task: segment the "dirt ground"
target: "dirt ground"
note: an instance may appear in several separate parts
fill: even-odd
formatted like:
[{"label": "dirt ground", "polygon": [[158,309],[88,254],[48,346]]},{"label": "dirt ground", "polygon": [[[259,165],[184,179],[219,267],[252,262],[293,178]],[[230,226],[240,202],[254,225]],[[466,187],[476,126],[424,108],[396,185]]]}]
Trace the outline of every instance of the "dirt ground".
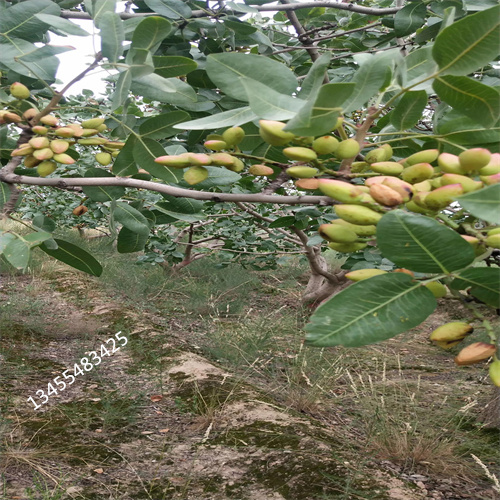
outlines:
[{"label": "dirt ground", "polygon": [[[52,283],[29,276],[0,275],[0,315],[9,310],[0,339],[0,497],[4,500],[24,499],[149,500],[175,499],[210,500],[229,499],[252,500],[365,499],[419,500],[424,499],[499,499],[481,467],[470,460],[440,472],[422,463],[412,468],[385,458],[366,440],[366,433],[356,425],[360,410],[355,393],[372,379],[340,376],[338,387],[325,388],[339,398],[294,409],[278,391],[272,393],[260,377],[229,369],[203,355],[203,336],[197,331],[196,318],[157,317],[111,299],[90,281],[63,271]],[[384,382],[397,385],[401,370],[429,394],[439,393],[439,400],[477,409],[487,404],[491,389],[482,367],[457,371],[450,356],[430,346],[425,336],[443,319],[433,315],[422,329],[423,335],[410,343],[405,336],[371,348],[360,363],[364,371],[375,373],[378,356],[384,356]],[[102,361],[94,369],[77,376],[74,383],[48,398],[48,402],[36,410],[28,398],[47,387],[47,383],[80,360],[121,330],[129,342]],[[481,425],[478,411],[469,425],[485,439],[498,440],[498,433]],[[491,460],[484,465],[494,474],[499,463]],[[430,420],[435,402],[430,398],[426,403]],[[370,405],[368,387],[363,405]],[[17,300],[15,312],[6,306]],[[304,390],[309,385],[304,373]]]}]

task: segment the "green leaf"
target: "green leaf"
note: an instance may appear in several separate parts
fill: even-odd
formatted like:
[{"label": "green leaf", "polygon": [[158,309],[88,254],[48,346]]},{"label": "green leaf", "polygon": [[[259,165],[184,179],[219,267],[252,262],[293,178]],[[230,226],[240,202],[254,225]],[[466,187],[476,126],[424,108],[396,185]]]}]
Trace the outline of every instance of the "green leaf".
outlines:
[{"label": "green leaf", "polygon": [[247,5],[230,1],[229,2],[225,2],[228,8],[229,8],[237,12],[252,13],[258,13],[258,10],[254,8],[250,7],[247,6]]},{"label": "green leaf", "polygon": [[177,129],[190,130],[202,130],[223,128],[242,125],[259,118],[247,105],[245,107],[234,109],[202,118],[185,122],[173,127]]},{"label": "green leaf", "polygon": [[181,220],[188,223],[194,223],[207,218],[203,213],[199,212],[191,213],[182,213],[171,209],[171,204],[167,202],[159,202],[151,206],[155,209],[161,213],[170,217],[175,220]]},{"label": "green leaf", "polygon": [[38,215],[33,218],[32,223],[34,227],[42,231],[48,232],[49,233],[53,233],[56,228],[56,224],[53,220],[48,217],[42,215]]},{"label": "green leaf", "polygon": [[186,57],[178,56],[153,56],[154,70],[157,74],[165,78],[171,78],[186,75],[196,69],[198,65],[194,60]]},{"label": "green leaf", "polygon": [[111,109],[113,111],[117,109],[123,105],[128,97],[132,81],[132,75],[130,69],[122,72],[119,76],[115,86],[115,90],[112,96]]},{"label": "green leaf", "polygon": [[142,123],[139,129],[139,131],[142,137],[147,137],[151,139],[164,139],[173,136],[179,132],[173,128],[173,125],[181,123],[189,118],[189,114],[183,111],[174,111],[169,113],[165,113],[149,118]]},{"label": "green leaf", "polygon": [[112,171],[115,176],[125,177],[125,176],[137,174],[138,170],[134,157],[133,153],[135,145],[137,142],[137,136],[133,135],[130,135],[126,142],[124,147],[120,151],[113,164],[112,165]]},{"label": "green leaf", "polygon": [[436,77],[433,84],[433,88],[442,100],[465,115],[471,118],[486,127],[490,127],[496,123],[500,114],[500,93],[497,89],[483,84],[473,79],[463,76],[450,76]]},{"label": "green leaf", "polygon": [[115,12],[116,8],[116,0],[95,0],[91,15],[94,20],[94,24],[101,30],[100,20],[101,22],[102,17],[106,15],[106,13],[111,12]]},{"label": "green leaf", "polygon": [[427,98],[427,93],[423,90],[420,91],[406,92],[401,99],[391,114],[391,124],[399,131],[410,129],[422,118],[422,114],[428,101]]},{"label": "green leaf", "polygon": [[180,0],[145,0],[146,5],[154,12],[171,19],[185,19],[190,18],[192,14],[191,10],[187,4]]},{"label": "green leaf", "polygon": [[483,268],[473,268],[467,269],[460,273],[457,278],[452,281],[450,288],[457,290],[462,290],[470,287],[470,294],[486,304],[496,308],[500,308],[500,268],[496,267],[487,267]]},{"label": "green leaf", "polygon": [[67,19],[57,16],[48,14],[44,14],[38,13],[35,17],[49,26],[49,30],[52,31],[55,29],[69,35],[76,36],[90,36],[90,33],[89,33],[76,24],[72,22]]},{"label": "green leaf", "polygon": [[297,82],[295,75],[284,65],[276,61],[259,55],[238,53],[237,52],[227,53],[210,54],[207,59],[206,71],[211,80],[227,95],[241,101],[247,101],[247,93],[243,84],[245,79],[255,80],[282,94],[290,95],[296,90]]},{"label": "green leaf", "polygon": [[434,60],[438,63],[440,74],[467,75],[479,68],[488,64],[498,56],[500,32],[500,6],[498,5],[489,9],[466,16],[440,32],[433,46],[432,52]]},{"label": "green leaf", "polygon": [[493,224],[500,224],[500,184],[494,184],[480,190],[468,193],[457,198],[458,203],[474,216]]},{"label": "green leaf", "polygon": [[475,257],[472,246],[453,230],[428,217],[409,213],[402,210],[394,210],[384,215],[377,226],[377,244],[384,257],[392,261],[399,267],[422,273],[448,273],[463,268],[472,263]]},{"label": "green leaf", "polygon": [[138,233],[142,235],[144,234],[148,235],[150,231],[148,221],[143,214],[125,202],[116,202],[116,205],[113,214],[115,220],[131,231]]},{"label": "green leaf", "polygon": [[132,253],[137,252],[143,250],[148,239],[149,234],[145,233],[138,233],[130,230],[125,226],[121,228],[121,229],[118,235],[117,242],[117,251],[120,253]]},{"label": "green leaf", "polygon": [[295,216],[285,216],[283,217],[279,217],[269,224],[269,228],[276,228],[289,227],[295,224],[296,220]]},{"label": "green leaf", "polygon": [[302,99],[307,99],[309,96],[316,95],[323,84],[325,75],[331,60],[331,55],[328,53],[323,54],[315,61],[301,85],[301,88],[297,96]]},{"label": "green leaf", "polygon": [[28,266],[30,255],[30,245],[23,238],[17,237],[9,242],[8,242],[4,249],[3,254],[6,259],[14,268],[19,269],[24,269]]},{"label": "green leaf", "polygon": [[409,3],[396,13],[394,20],[395,35],[398,37],[403,37],[413,33],[424,24],[426,16],[426,7],[424,3],[420,1],[415,1],[410,3]]},{"label": "green leaf", "polygon": [[5,232],[0,232],[0,255],[3,253],[7,245],[12,241],[16,239],[16,237],[13,233]]},{"label": "green leaf", "polygon": [[227,18],[224,22],[224,26],[232,30],[236,33],[243,36],[251,35],[257,31],[257,27],[246,22],[240,21],[232,21]]},{"label": "green leaf", "polygon": [[157,157],[165,155],[165,150],[159,143],[151,139],[147,138],[143,139],[139,138],[134,144],[133,153],[135,161],[139,167],[144,169],[154,176],[168,183],[179,183],[182,179],[182,170],[169,168],[154,161]]},{"label": "green leaf", "polygon": [[344,113],[346,113],[359,109],[380,90],[385,83],[387,78],[387,73],[401,56],[399,52],[393,52],[392,50],[369,56],[355,73],[351,82],[355,84],[355,89],[348,101],[344,105]]},{"label": "green leaf", "polygon": [[39,247],[50,256],[79,270],[98,277],[102,274],[103,269],[100,263],[90,254],[74,244],[58,239],[54,239],[58,246],[57,250],[48,248],[46,244],[43,244]]},{"label": "green leaf", "polygon": [[[437,65],[432,56],[432,47],[424,47],[411,52],[405,57],[407,86],[413,85],[417,82],[422,80],[436,72]],[[413,88],[413,90],[420,90],[419,86]],[[429,82],[425,82],[423,85],[427,86]]]},{"label": "green leaf", "polygon": [[131,47],[135,49],[143,49],[151,51],[168,36],[172,28],[172,24],[163,17],[155,16],[147,17],[139,23],[133,34]]},{"label": "green leaf", "polygon": [[274,120],[284,120],[294,117],[305,103],[303,100],[279,93],[267,86],[255,80],[246,79],[242,82],[246,91],[251,110],[258,116],[263,119]]},{"label": "green leaf", "polygon": [[9,199],[11,195],[10,188],[9,190],[9,185],[6,183],[0,182],[0,210],[2,209],[4,205]]},{"label": "green leaf", "polygon": [[[89,197],[92,201],[101,202],[106,202],[124,197],[125,192],[125,188],[121,186],[83,186],[82,189],[85,195]],[[100,168],[88,168],[83,177],[114,178],[112,174]]]},{"label": "green leaf", "polygon": [[373,277],[350,286],[316,309],[305,328],[307,333],[306,344],[319,347],[339,345],[357,347],[389,339],[420,324],[433,312],[437,304],[436,300],[430,291],[407,275],[400,273],[392,273]]},{"label": "green leaf", "polygon": [[39,61],[46,58],[59,54],[74,50],[76,49],[71,46],[56,46],[44,45],[43,47],[37,48],[33,52],[27,53],[19,57],[18,60],[21,60],[25,62],[32,62]]},{"label": "green leaf", "polygon": [[332,83],[323,85],[319,91],[317,96],[313,96],[300,110],[295,117],[288,122],[285,130],[292,132],[297,135],[310,136],[318,136],[331,131],[336,124],[344,103],[351,95],[356,88],[354,83]]},{"label": "green leaf", "polygon": [[32,247],[38,246],[42,243],[47,240],[52,239],[52,234],[42,231],[36,231],[38,232],[33,232],[23,236],[24,241],[28,243],[31,249]]},{"label": "green leaf", "polygon": [[101,51],[103,56],[113,63],[117,62],[123,53],[123,48],[122,44],[125,39],[123,23],[119,15],[113,12],[106,12],[102,17],[100,23]]},{"label": "green leaf", "polygon": [[467,145],[472,145],[493,143],[497,144],[500,131],[499,127],[487,129],[476,122],[462,115],[456,111],[451,111],[442,119],[438,120],[435,131],[443,138],[452,143]]},{"label": "green leaf", "polygon": [[189,198],[180,198],[165,194],[161,193],[168,205],[168,210],[175,212],[186,214],[191,214],[198,213],[202,211],[205,204],[203,201]]},{"label": "green leaf", "polygon": [[153,73],[154,69],[153,60],[152,55],[150,51],[146,49],[137,49],[131,47],[127,53],[126,62],[132,75],[133,80],[140,77]]},{"label": "green leaf", "polygon": [[240,180],[241,180],[241,175],[221,167],[214,167],[208,166],[204,167],[209,171],[209,177],[202,182],[191,187],[199,190],[206,190],[210,188],[234,184]]}]

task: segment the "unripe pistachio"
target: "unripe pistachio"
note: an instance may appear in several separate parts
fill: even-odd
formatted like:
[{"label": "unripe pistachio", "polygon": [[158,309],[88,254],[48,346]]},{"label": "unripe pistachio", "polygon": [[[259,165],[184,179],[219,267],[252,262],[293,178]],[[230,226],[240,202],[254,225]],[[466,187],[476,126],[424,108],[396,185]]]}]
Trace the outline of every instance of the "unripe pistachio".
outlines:
[{"label": "unripe pistachio", "polygon": [[368,177],[365,181],[365,186],[370,187],[375,184],[382,183],[386,180],[390,178],[390,176],[384,175],[379,175],[381,176]]},{"label": "unripe pistachio", "polygon": [[362,281],[378,275],[386,274],[388,272],[383,270],[377,269],[361,269],[353,271],[346,274],[345,277],[350,280],[356,282]]},{"label": "unripe pistachio", "polygon": [[321,237],[328,241],[332,242],[343,243],[351,243],[355,242],[358,238],[357,234],[349,228],[334,224],[323,224],[319,226],[318,231]]},{"label": "unripe pistachio", "polygon": [[401,175],[402,179],[407,182],[411,184],[415,184],[431,178],[434,174],[434,168],[428,163],[419,163],[404,169]]},{"label": "unripe pistachio", "polygon": [[487,235],[489,236],[493,235],[498,234],[500,233],[500,227],[496,227],[496,228],[491,229],[487,231]]},{"label": "unripe pistachio", "polygon": [[494,359],[494,360],[490,365],[489,370],[489,374],[490,378],[494,384],[495,386],[500,387],[500,360],[496,359]]},{"label": "unripe pistachio", "polygon": [[28,143],[24,143],[26,144],[23,144],[18,148],[12,151],[11,154],[12,157],[19,156],[26,156],[30,155],[34,152],[34,148],[32,148]]},{"label": "unripe pistachio", "polygon": [[23,84],[19,82],[14,82],[10,87],[10,94],[17,99],[28,99],[30,96],[30,92],[28,88]]},{"label": "unripe pistachio", "polygon": [[232,166],[235,162],[235,157],[232,156],[228,153],[214,153],[210,155],[210,157],[213,165],[218,166],[222,166],[227,168]]},{"label": "unripe pistachio", "polygon": [[499,233],[495,233],[488,236],[485,240],[485,244],[489,247],[497,249],[500,249],[500,235]]},{"label": "unripe pistachio", "polygon": [[413,186],[410,184],[398,178],[389,176],[381,182],[382,184],[387,186],[391,188],[400,194],[404,202],[409,201],[413,195]]},{"label": "unripe pistachio", "polygon": [[96,129],[83,129],[82,128],[80,137],[90,137],[95,135],[99,133],[100,132]]},{"label": "unripe pistachio", "polygon": [[441,153],[438,157],[438,164],[442,171],[446,173],[465,174],[466,172],[460,165],[459,157],[456,155],[448,153]]},{"label": "unripe pistachio", "polygon": [[365,237],[374,236],[376,233],[376,225],[359,225],[350,223],[343,219],[336,219],[330,222],[333,224],[339,225],[350,228],[353,231],[359,236]]},{"label": "unripe pistachio", "polygon": [[96,128],[99,133],[103,132],[108,130],[108,129],[107,125],[103,124],[102,124],[97,127]]},{"label": "unripe pistachio", "polygon": [[112,160],[112,157],[110,153],[102,152],[95,154],[95,158],[98,163],[103,166],[106,166],[110,164]]},{"label": "unripe pistachio", "polygon": [[483,187],[483,183],[472,179],[469,177],[458,174],[452,174],[448,173],[441,176],[441,185],[443,186],[451,184],[459,184],[463,187],[463,192],[466,193],[480,189]]},{"label": "unripe pistachio", "polygon": [[31,138],[28,142],[31,147],[35,149],[41,149],[49,147],[50,143],[50,142],[47,137],[43,136],[39,136],[41,137],[35,137]]},{"label": "unripe pistachio", "polygon": [[34,108],[30,108],[23,112],[22,117],[24,120],[28,121],[38,114],[38,111]]},{"label": "unripe pistachio", "polygon": [[428,194],[425,198],[425,204],[428,208],[438,210],[442,209],[449,205],[453,201],[464,192],[462,186],[459,184],[451,184],[439,188],[435,190]]},{"label": "unripe pistachio", "polygon": [[362,225],[376,225],[382,217],[382,214],[363,206],[348,204],[343,205],[336,205],[334,209],[337,216],[353,224]]},{"label": "unripe pistachio", "polygon": [[439,154],[439,149],[430,149],[428,150],[424,150],[411,155],[405,161],[405,165],[410,166],[420,163],[432,163],[438,158]]},{"label": "unripe pistachio", "polygon": [[58,154],[65,153],[68,149],[70,145],[68,141],[61,139],[57,139],[50,142],[50,147],[54,153]]},{"label": "unripe pistachio", "polygon": [[477,171],[489,164],[491,157],[491,153],[487,149],[481,148],[473,148],[462,152],[459,155],[459,159],[461,168],[468,172]]},{"label": "unripe pistachio", "polygon": [[7,124],[14,123],[18,123],[22,121],[22,117],[17,114],[12,112],[6,111],[0,114],[0,123],[9,123]]},{"label": "unripe pistachio", "polygon": [[260,129],[259,127],[259,133],[262,139],[269,144],[275,146],[283,146],[289,143],[296,136],[292,133],[283,130],[286,124],[278,121],[266,120],[259,120]]},{"label": "unripe pistachio", "polygon": [[166,156],[157,157],[154,161],[162,165],[172,168],[180,168],[182,169],[191,166],[191,163],[189,157],[183,157],[179,155],[164,155]]},{"label": "unripe pistachio", "polygon": [[204,166],[211,165],[212,161],[211,157],[209,155],[202,153],[183,153],[179,156],[183,157],[187,157],[190,161],[192,166]]},{"label": "unripe pistachio", "polygon": [[80,216],[84,214],[88,211],[88,209],[87,207],[83,205],[79,205],[73,209],[72,214],[76,216]]},{"label": "unripe pistachio", "polygon": [[317,190],[319,187],[319,179],[310,178],[308,179],[301,179],[297,180],[294,182],[295,186],[299,189],[308,190]]},{"label": "unripe pistachio", "polygon": [[416,193],[415,193],[412,199],[413,202],[419,206],[424,209],[429,210],[429,208],[426,204],[425,201],[426,197],[430,194],[430,192],[420,191]]},{"label": "unripe pistachio", "polygon": [[91,137],[93,138],[78,139],[78,143],[82,145],[103,145],[107,143],[109,141],[105,138],[99,137]]},{"label": "unripe pistachio", "polygon": [[302,166],[294,166],[286,169],[286,173],[291,177],[299,179],[310,178],[315,177],[319,173],[318,169],[312,167]]},{"label": "unripe pistachio", "polygon": [[480,240],[476,237],[475,237],[468,235],[459,235],[468,242],[474,249],[475,250],[477,249],[480,243]]},{"label": "unripe pistachio", "polygon": [[59,121],[59,119],[58,118],[54,116],[49,114],[50,115],[46,115],[40,118],[40,123],[41,123],[48,126],[54,127],[58,125]]},{"label": "unripe pistachio", "polygon": [[207,179],[209,174],[208,171],[205,167],[195,166],[185,171],[183,177],[186,182],[191,185],[197,184]]},{"label": "unripe pistachio", "polygon": [[27,168],[33,168],[37,166],[37,165],[41,163],[41,160],[36,159],[34,156],[30,155],[24,157],[24,166]]},{"label": "unripe pistachio", "polygon": [[336,122],[334,126],[331,130],[331,132],[335,131],[336,130],[343,124],[344,120],[344,118],[343,117],[339,117]]},{"label": "unripe pistachio", "polygon": [[351,168],[351,173],[362,173],[369,169],[369,164],[363,161],[356,161],[352,163]]},{"label": "unripe pistachio", "polygon": [[311,149],[302,147],[289,147],[284,149],[283,148],[283,153],[288,159],[304,162],[310,162],[316,160],[317,156],[316,152]]},{"label": "unripe pistachio", "polygon": [[33,127],[32,126],[32,130],[35,134],[40,135],[45,135],[48,133],[48,129],[44,126],[37,125]]},{"label": "unripe pistachio", "polygon": [[53,151],[50,148],[46,147],[48,148],[38,149],[33,151],[32,154],[34,157],[42,161],[51,159],[54,155]]},{"label": "unripe pistachio", "polygon": [[385,151],[386,155],[384,159],[381,161],[387,161],[391,159],[393,155],[393,149],[390,144],[383,144],[380,149],[382,149]]},{"label": "unripe pistachio", "polygon": [[125,142],[113,141],[108,141],[106,144],[106,148],[115,149],[121,149],[125,146]]},{"label": "unripe pistachio", "polygon": [[57,168],[57,166],[55,162],[51,161],[42,161],[37,167],[37,171],[39,176],[41,177],[45,177],[49,175],[54,172]]},{"label": "unripe pistachio", "polygon": [[459,366],[463,366],[475,364],[488,359],[494,355],[496,351],[496,347],[495,345],[483,342],[475,342],[462,349],[454,359],[455,363]]},{"label": "unripe pistachio", "polygon": [[69,164],[74,164],[76,160],[67,154],[63,153],[59,154],[54,154],[53,159],[54,160],[59,163],[64,164],[71,165]]},{"label": "unripe pistachio", "polygon": [[500,183],[500,173],[496,173],[498,174],[495,174],[487,176],[480,176],[480,180],[486,185],[491,185],[495,184]]},{"label": "unripe pistachio", "polygon": [[204,146],[208,149],[215,151],[220,151],[224,149],[227,149],[228,146],[225,141],[217,140],[209,140],[204,142]]},{"label": "unripe pistachio", "polygon": [[336,151],[338,147],[339,143],[338,139],[332,136],[323,136],[315,139],[312,144],[312,147],[315,152],[321,155],[330,154]]},{"label": "unripe pistachio", "polygon": [[232,147],[237,145],[244,139],[245,135],[244,130],[240,127],[232,127],[225,130],[222,135],[224,141],[228,146]]},{"label": "unripe pistachio", "polygon": [[437,281],[433,281],[426,284],[424,286],[431,291],[435,298],[442,298],[446,296],[447,294],[447,289],[444,285]]},{"label": "unripe pistachio", "polygon": [[115,158],[120,154],[120,151],[118,150],[113,150],[111,153],[112,157]]},{"label": "unripe pistachio", "polygon": [[495,174],[500,173],[500,153],[495,153],[491,155],[491,157],[490,162],[484,167],[483,167],[479,170],[479,174],[482,176],[486,176]]},{"label": "unripe pistachio", "polygon": [[444,342],[438,341],[434,341],[434,344],[443,349],[448,350],[459,344],[460,344],[461,340],[457,340],[459,341]]},{"label": "unripe pistachio", "polygon": [[339,159],[349,159],[355,157],[360,151],[360,145],[355,139],[351,138],[340,142],[335,152],[335,156]]},{"label": "unripe pistachio", "polygon": [[82,137],[85,131],[86,130],[82,128],[80,124],[76,123],[71,123],[65,126],[65,128],[68,128],[74,130],[74,136],[72,137],[78,137],[76,138]]},{"label": "unripe pistachio", "polygon": [[60,137],[67,138],[71,138],[75,136],[75,132],[72,128],[68,127],[60,127],[54,131],[54,134]]},{"label": "unripe pistachio", "polygon": [[388,161],[383,161],[385,162],[380,162],[372,163],[370,167],[372,171],[385,175],[390,176],[398,176],[403,172],[404,168],[400,163]]},{"label": "unripe pistachio", "polygon": [[411,200],[405,204],[406,208],[412,212],[413,212],[425,215],[430,215],[431,211],[420,206],[415,203],[414,199]]},{"label": "unripe pistachio", "polygon": [[414,193],[419,192],[429,192],[434,188],[429,180],[425,180],[415,184],[413,184],[413,191]]},{"label": "unripe pistachio", "polygon": [[240,159],[235,157],[232,165],[226,167],[227,169],[237,173],[243,171],[245,167],[245,166],[244,162]]},{"label": "unripe pistachio", "polygon": [[430,341],[447,342],[445,343],[459,341],[463,340],[466,336],[471,334],[474,329],[470,324],[463,322],[449,322],[437,328],[431,333],[430,337]]},{"label": "unripe pistachio", "polygon": [[391,207],[399,205],[403,203],[403,197],[396,191],[390,187],[380,183],[370,186],[370,194],[375,201],[385,206]]},{"label": "unripe pistachio", "polygon": [[[383,162],[389,160],[392,155],[392,147],[389,155],[389,152],[387,148],[383,147],[379,147],[368,152],[365,156],[365,161],[370,164],[379,162]],[[384,146],[389,146],[389,144]]]},{"label": "unripe pistachio", "polygon": [[257,176],[271,176],[274,174],[274,170],[272,168],[265,165],[259,164],[255,164],[249,167],[249,174]]},{"label": "unripe pistachio", "polygon": [[331,179],[319,179],[319,190],[324,194],[337,201],[344,203],[353,203],[361,201],[363,197],[364,191],[360,189],[361,188],[347,182]]},{"label": "unripe pistachio", "polygon": [[341,243],[331,242],[327,245],[332,249],[341,253],[350,253],[358,251],[366,248],[367,244],[359,242],[349,243]]},{"label": "unripe pistachio", "polygon": [[103,124],[104,124],[105,118],[91,118],[93,119],[86,120],[81,123],[81,127],[85,129],[95,129],[99,126]]}]

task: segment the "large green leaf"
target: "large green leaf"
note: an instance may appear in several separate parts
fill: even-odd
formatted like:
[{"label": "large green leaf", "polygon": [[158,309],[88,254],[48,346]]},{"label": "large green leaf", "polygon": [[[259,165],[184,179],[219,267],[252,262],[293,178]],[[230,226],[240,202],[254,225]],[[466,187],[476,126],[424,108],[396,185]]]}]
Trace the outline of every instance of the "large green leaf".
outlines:
[{"label": "large green leaf", "polygon": [[215,187],[229,185],[233,184],[237,182],[241,179],[241,175],[222,167],[216,167],[208,166],[204,167],[209,171],[209,177],[205,180],[191,187],[193,189],[204,190]]},{"label": "large green leaf", "polygon": [[168,183],[179,183],[182,179],[182,170],[170,168],[155,162],[155,158],[165,155],[165,149],[157,142],[148,138],[139,138],[134,144],[133,153],[135,161],[139,167],[144,169],[154,176]]},{"label": "large green leaf", "polygon": [[123,23],[119,15],[113,12],[107,12],[102,16],[100,24],[101,50],[103,56],[113,63],[117,62],[123,53],[123,47],[122,45],[125,39]]},{"label": "large green leaf", "polygon": [[377,226],[377,244],[384,257],[392,261],[399,267],[418,272],[429,273],[448,273],[465,267],[471,263],[475,257],[472,246],[453,230],[428,217],[409,213],[402,210],[394,210],[384,215]]},{"label": "large green leaf", "polygon": [[491,223],[500,224],[500,184],[495,184],[477,191],[471,192],[461,196],[457,200],[463,208],[470,212],[474,216]]},{"label": "large green leaf", "polygon": [[5,232],[0,231],[0,255],[3,253],[7,245],[11,242],[16,239],[16,237],[13,233]]},{"label": "large green leaf", "polygon": [[396,13],[394,20],[395,35],[398,37],[403,37],[413,33],[424,24],[426,16],[426,5],[421,1],[414,1],[409,3]]},{"label": "large green leaf", "polygon": [[188,5],[184,2],[180,0],[145,0],[146,5],[154,12],[171,19],[180,19],[182,18],[186,19],[191,17],[192,12]]},{"label": "large green leaf", "polygon": [[23,236],[24,241],[27,242],[30,247],[31,248],[35,247],[46,241],[50,239],[52,239],[52,234],[44,231],[36,231],[34,232],[33,232]]},{"label": "large green leaf", "polygon": [[115,90],[112,96],[111,107],[113,111],[117,109],[124,104],[130,92],[130,88],[132,83],[132,76],[131,71],[128,69],[120,73],[117,81],[115,86]]},{"label": "large green leaf", "polygon": [[174,112],[160,114],[147,119],[140,125],[139,132],[142,137],[147,137],[151,139],[164,139],[173,136],[179,132],[173,127],[173,126],[189,119],[188,113],[181,111],[172,111]]},{"label": "large green leaf", "polygon": [[391,123],[397,131],[402,131],[412,128],[422,118],[422,114],[428,101],[427,94],[424,90],[419,91],[406,92],[392,112],[391,115]]},{"label": "large green leaf", "polygon": [[143,250],[147,241],[148,237],[148,233],[138,233],[130,230],[125,226],[121,228],[121,229],[118,235],[117,242],[117,251],[120,253],[132,253],[137,252]]},{"label": "large green leaf", "polygon": [[194,60],[186,57],[178,56],[153,56],[154,72],[165,78],[171,78],[186,75],[196,69],[198,65]]},{"label": "large green leaf", "polygon": [[121,149],[112,166],[112,171],[115,176],[120,176],[122,177],[136,174],[138,170],[136,162],[133,153],[135,145],[137,142],[137,136],[133,135],[130,135],[126,142],[124,147]]},{"label": "large green leaf", "polygon": [[162,214],[167,216],[175,220],[181,220],[188,223],[194,223],[207,218],[203,213],[199,212],[189,213],[183,213],[172,209],[172,205],[167,202],[159,202],[151,206],[156,210]]},{"label": "large green leaf", "polygon": [[[83,186],[82,189],[86,196],[88,196],[92,201],[101,202],[107,202],[121,198],[125,193],[125,188],[121,186]],[[85,173],[84,177],[98,177],[113,178],[114,176],[108,172],[100,168],[88,168]]]},{"label": "large green leaf", "polygon": [[115,208],[113,212],[114,219],[125,227],[126,227],[131,231],[138,233],[142,235],[149,234],[149,226],[148,221],[143,214],[126,202],[116,202]]},{"label": "large green leaf", "polygon": [[442,100],[460,112],[486,127],[490,127],[497,122],[500,115],[500,93],[497,89],[483,84],[471,78],[463,76],[450,76],[436,77],[433,84],[433,88]]},{"label": "large green leaf", "polygon": [[96,27],[101,28],[100,22],[103,17],[109,12],[115,12],[116,8],[116,0],[95,0],[93,2],[92,15],[93,20],[94,18],[94,23]]},{"label": "large green leaf", "polygon": [[470,294],[485,303],[496,308],[500,308],[500,268],[496,267],[486,267],[482,268],[473,268],[467,269],[460,273],[456,279],[451,283],[451,288],[455,290],[462,290],[470,287]]},{"label": "large green leaf", "polygon": [[55,29],[64,33],[68,35],[77,36],[90,36],[90,33],[89,33],[76,24],[72,22],[67,19],[54,15],[38,13],[35,17],[49,26],[49,30],[53,31]]},{"label": "large green leaf", "polygon": [[328,53],[323,54],[315,61],[301,85],[298,95],[300,99],[306,99],[312,95],[316,95],[323,84],[326,71],[327,70],[331,60],[331,55]]},{"label": "large green leaf", "polygon": [[500,23],[500,6],[498,5],[489,9],[466,16],[440,32],[436,39],[432,51],[434,59],[438,63],[441,74],[466,75],[471,73],[477,69],[488,64],[496,58],[499,53]]},{"label": "large green leaf", "polygon": [[63,53],[70,51],[75,50],[75,48],[71,46],[58,46],[44,45],[30,53],[26,53],[18,58],[18,60],[21,60],[26,63],[29,62],[31,63],[37,61]]},{"label": "large green leaf", "polygon": [[169,195],[162,193],[163,198],[164,198],[168,205],[167,209],[176,212],[186,214],[192,214],[201,212],[205,204],[203,201],[190,198],[180,198]]},{"label": "large green leaf", "polygon": [[[406,69],[406,86],[414,85],[418,82],[435,73],[437,65],[432,56],[432,47],[424,47],[411,52],[405,57]],[[414,90],[420,90],[421,85],[412,88]],[[427,87],[430,82],[424,82],[423,86]]]},{"label": "large green leaf", "polygon": [[156,48],[158,44],[168,36],[172,27],[171,23],[162,17],[156,16],[151,16],[142,20],[135,30],[132,39],[132,48],[137,49],[144,49],[150,51]]},{"label": "large green leaf", "polygon": [[487,129],[478,123],[465,116],[461,115],[458,111],[452,111],[446,115],[443,119],[438,120],[435,131],[449,142],[459,144],[468,145],[472,145],[493,143],[497,144],[500,131],[500,127],[491,128]]},{"label": "large green leaf", "polygon": [[0,183],[0,210],[1,210],[3,206],[9,199],[11,195],[10,189],[8,184],[1,182]]},{"label": "large green leaf", "polygon": [[345,101],[350,98],[356,87],[354,83],[333,83],[322,86],[317,95],[312,97],[288,123],[285,129],[297,135],[310,136],[317,136],[329,132],[334,128]]},{"label": "large green leaf", "polygon": [[247,105],[245,107],[234,109],[202,118],[185,122],[173,127],[177,129],[188,130],[202,130],[222,128],[242,125],[259,118]]},{"label": "large green leaf", "polygon": [[55,222],[51,219],[50,218],[43,215],[38,215],[33,218],[32,222],[33,226],[41,230],[49,233],[53,233],[57,227]]},{"label": "large green leaf", "polygon": [[3,254],[6,259],[14,268],[19,269],[25,269],[28,265],[29,262],[31,245],[21,237],[17,237],[6,244],[4,249]]},{"label": "large green leaf", "polygon": [[263,119],[274,120],[286,120],[293,117],[299,111],[306,101],[288,95],[282,94],[255,80],[244,79],[242,83],[246,91],[251,110],[258,116]]},{"label": "large green leaf", "polygon": [[307,333],[306,344],[318,347],[340,345],[352,347],[362,346],[391,338],[420,324],[433,312],[437,304],[436,300],[430,291],[407,275],[400,273],[392,273],[367,279],[350,286],[316,309],[305,328]]},{"label": "large green leaf", "polygon": [[48,248],[46,244],[42,244],[40,247],[44,252],[60,261],[69,265],[74,268],[95,276],[101,276],[103,269],[100,263],[90,254],[74,244],[59,239],[55,239],[58,246],[57,250]]},{"label": "large green leaf", "polygon": [[246,89],[243,84],[244,79],[256,80],[281,94],[290,95],[296,90],[297,82],[295,75],[284,65],[271,59],[258,55],[233,52],[234,53],[224,53],[212,54],[208,56],[206,70],[211,80],[226,94],[233,98],[244,102],[248,101]]}]

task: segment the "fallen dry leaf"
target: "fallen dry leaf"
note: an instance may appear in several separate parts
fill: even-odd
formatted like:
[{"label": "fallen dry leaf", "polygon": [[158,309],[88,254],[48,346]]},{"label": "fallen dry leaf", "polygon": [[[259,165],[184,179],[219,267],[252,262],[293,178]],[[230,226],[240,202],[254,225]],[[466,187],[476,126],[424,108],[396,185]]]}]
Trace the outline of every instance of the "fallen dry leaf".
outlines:
[{"label": "fallen dry leaf", "polygon": [[104,472],[102,468],[101,468],[94,469],[94,473],[95,472],[98,474],[102,474]]},{"label": "fallen dry leaf", "polygon": [[163,396],[161,395],[153,395],[149,397],[152,402],[157,402],[162,400],[163,398]]},{"label": "fallen dry leaf", "polygon": [[165,433],[169,432],[169,429],[167,428],[166,429],[162,429],[158,431],[161,433]]}]

